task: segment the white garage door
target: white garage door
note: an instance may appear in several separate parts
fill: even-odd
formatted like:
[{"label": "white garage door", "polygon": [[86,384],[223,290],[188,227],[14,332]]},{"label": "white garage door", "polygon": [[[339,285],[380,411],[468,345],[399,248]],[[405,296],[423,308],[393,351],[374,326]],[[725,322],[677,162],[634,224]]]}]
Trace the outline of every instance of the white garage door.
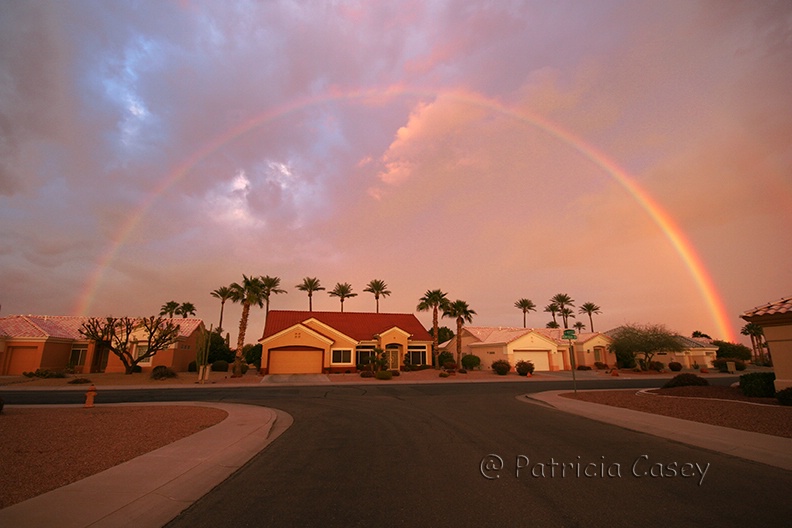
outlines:
[{"label": "white garage door", "polygon": [[532,362],[536,371],[550,371],[549,356],[549,351],[527,351],[515,350],[513,353],[514,362],[515,364],[519,361],[523,360]]},{"label": "white garage door", "polygon": [[310,374],[322,372],[323,354],[322,350],[309,349],[311,350],[279,350],[271,351],[269,361],[269,374]]}]

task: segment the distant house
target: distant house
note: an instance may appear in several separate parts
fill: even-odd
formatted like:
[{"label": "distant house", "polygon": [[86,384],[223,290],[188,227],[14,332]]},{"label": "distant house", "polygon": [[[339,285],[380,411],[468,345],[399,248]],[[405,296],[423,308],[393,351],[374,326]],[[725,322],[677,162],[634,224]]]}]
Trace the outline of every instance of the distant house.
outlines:
[{"label": "distant house", "polygon": [[[73,369],[75,373],[114,372],[124,372],[124,365],[117,356],[101,345],[88,340],[79,333],[80,326],[90,318],[79,316],[49,316],[18,315],[0,318],[0,375],[17,375],[42,369],[56,370]],[[187,318],[172,319],[180,328],[179,338],[170,348],[161,351],[139,364],[144,372],[158,365],[166,365],[178,371],[186,371],[189,363],[195,359],[198,336],[204,327],[201,319]],[[133,342],[132,354],[144,354],[143,344]]]},{"label": "distant house", "polygon": [[413,314],[336,312],[316,312],[272,310],[268,314],[263,335],[259,342],[262,346],[261,374],[300,374],[346,372],[355,372],[362,360],[374,354],[375,349],[383,349],[391,369],[399,369],[406,360],[414,364],[431,364],[431,351],[432,337]]},{"label": "distant house", "polygon": [[[682,350],[678,352],[660,352],[654,355],[653,360],[661,362],[667,367],[670,362],[678,362],[685,368],[708,367],[712,367],[712,361],[716,359],[716,355],[718,347],[712,344],[712,340],[705,338],[690,338],[679,335],[674,335],[675,339],[681,344]],[[606,335],[613,337],[623,327],[618,327],[605,332]]]},{"label": "distant house", "polygon": [[[462,355],[471,354],[478,356],[481,360],[482,368],[489,368],[495,360],[506,360],[513,366],[520,360],[531,361],[537,371],[571,370],[572,366],[569,348],[569,341],[562,338],[563,329],[468,326],[464,326],[460,335],[442,344],[441,349],[455,354],[457,340],[461,339]],[[573,345],[576,366],[593,366],[597,361],[615,367],[616,360],[614,354],[607,349],[612,339],[603,333],[579,333]]]},{"label": "distant house", "polygon": [[773,367],[776,375],[775,384],[775,390],[779,391],[792,386],[792,296],[784,298],[744,312],[741,316],[744,320],[757,324],[762,327],[769,351],[772,355]]}]

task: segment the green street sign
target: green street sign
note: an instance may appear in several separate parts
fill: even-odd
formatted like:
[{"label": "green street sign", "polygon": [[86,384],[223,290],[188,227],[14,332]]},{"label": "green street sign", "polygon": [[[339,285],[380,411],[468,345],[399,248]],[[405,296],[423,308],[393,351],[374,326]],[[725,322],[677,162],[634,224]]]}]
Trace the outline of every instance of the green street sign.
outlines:
[{"label": "green street sign", "polygon": [[572,340],[576,340],[576,336],[574,330],[564,330],[563,335],[563,339]]}]

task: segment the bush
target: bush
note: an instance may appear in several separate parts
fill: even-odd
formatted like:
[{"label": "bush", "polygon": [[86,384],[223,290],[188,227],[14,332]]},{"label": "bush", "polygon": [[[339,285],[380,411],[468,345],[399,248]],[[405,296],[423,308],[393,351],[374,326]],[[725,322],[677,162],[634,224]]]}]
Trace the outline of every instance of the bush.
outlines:
[{"label": "bush", "polygon": [[775,386],[774,388],[775,373],[771,372],[755,372],[746,374],[740,375],[740,389],[745,396],[754,397],[771,397],[775,396]]},{"label": "bush", "polygon": [[384,370],[380,371],[375,372],[375,378],[379,380],[390,380],[394,377],[393,376],[392,372],[388,370]]},{"label": "bush", "polygon": [[604,370],[609,368],[607,364],[606,363],[597,361],[594,365],[596,366],[594,367],[600,370]]},{"label": "bush", "polygon": [[582,371],[588,371],[592,370],[591,366],[583,365],[579,365],[578,367],[577,365],[577,370]]},{"label": "bush", "polygon": [[249,366],[247,363],[243,362],[241,365],[241,371],[242,375],[246,374],[248,371],[250,367]]},{"label": "bush", "polygon": [[776,393],[776,397],[781,405],[788,406],[792,406],[792,386],[782,390]]},{"label": "bush", "polygon": [[444,369],[449,370],[455,370],[457,366],[455,362],[453,361],[447,361],[442,364]]},{"label": "bush", "polygon": [[463,374],[467,374],[468,371],[466,369],[462,368],[461,368],[457,370],[458,373]]},{"label": "bush", "polygon": [[67,383],[72,384],[84,384],[91,383],[90,379],[79,377],[81,378],[75,378],[67,382]]},{"label": "bush", "polygon": [[142,368],[139,364],[135,364],[132,369],[132,373],[142,373]]},{"label": "bush", "polygon": [[244,361],[248,364],[254,364],[256,368],[260,368],[261,362],[262,350],[262,344],[257,344],[244,350]]},{"label": "bush", "polygon": [[446,362],[450,361],[454,362],[454,357],[452,353],[448,351],[442,351],[437,357],[437,365],[440,366],[444,365]]},{"label": "bush", "polygon": [[464,369],[471,370],[479,368],[481,363],[481,359],[475,355],[469,354],[462,357],[460,361]]},{"label": "bush", "polygon": [[197,372],[197,362],[195,361],[191,361],[188,365],[188,372],[193,372],[193,373]]},{"label": "bush", "polygon": [[676,387],[691,386],[708,386],[709,384],[707,380],[698,376],[698,375],[690,373],[685,373],[677,375],[664,384],[662,387],[664,389]]},{"label": "bush", "polygon": [[491,367],[494,372],[499,375],[505,375],[511,370],[511,366],[509,362],[505,360],[498,360],[492,363]]},{"label": "bush", "polygon": [[533,373],[535,367],[531,361],[520,360],[516,363],[515,368],[516,372],[521,376],[526,376]]},{"label": "bush", "polygon": [[718,369],[722,373],[727,373],[728,369],[727,362],[735,362],[735,369],[738,371],[744,371],[746,368],[746,364],[742,361],[738,359],[730,358],[719,358],[712,361],[713,367]]},{"label": "bush", "polygon": [[665,366],[662,362],[658,361],[650,361],[647,370],[654,370],[658,372],[662,371],[665,367]]},{"label": "bush", "polygon": [[170,368],[164,365],[158,365],[152,369],[151,375],[151,379],[158,380],[173,378],[177,378],[177,373]]},{"label": "bush", "polygon": [[446,378],[450,376],[449,372],[441,371],[439,375],[439,377],[444,378]]},{"label": "bush", "polygon": [[401,371],[393,369],[395,370],[390,370],[392,377],[396,377],[400,376],[400,372]]},{"label": "bush", "polygon": [[747,361],[751,359],[752,355],[752,350],[743,344],[727,342],[720,340],[713,340],[712,344],[718,347],[716,354],[716,358],[732,358]]},{"label": "bush", "polygon": [[216,372],[228,372],[229,368],[229,362],[224,360],[217,360],[211,363],[211,371]]},{"label": "bush", "polygon": [[678,362],[674,361],[673,361],[668,364],[668,368],[673,372],[677,372],[681,371],[682,367],[682,364]]},{"label": "bush", "polygon": [[67,374],[63,371],[57,371],[45,369],[38,369],[34,372],[23,372],[23,375],[30,378],[34,377],[47,379],[48,378],[66,378]]},{"label": "bush", "polygon": [[370,378],[374,377],[374,373],[372,371],[368,370],[364,370],[360,372],[360,377],[365,378]]}]

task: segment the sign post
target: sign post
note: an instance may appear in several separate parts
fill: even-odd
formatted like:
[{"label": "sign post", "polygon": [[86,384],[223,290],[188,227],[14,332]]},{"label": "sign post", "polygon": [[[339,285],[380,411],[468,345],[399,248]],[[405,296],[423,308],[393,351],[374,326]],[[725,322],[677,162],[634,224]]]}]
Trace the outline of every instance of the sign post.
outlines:
[{"label": "sign post", "polygon": [[576,336],[574,330],[570,329],[564,329],[563,334],[563,339],[567,339],[569,344],[570,364],[572,369],[573,389],[575,394],[577,393],[576,384],[576,363],[574,353],[574,346],[572,342],[576,340]]}]

